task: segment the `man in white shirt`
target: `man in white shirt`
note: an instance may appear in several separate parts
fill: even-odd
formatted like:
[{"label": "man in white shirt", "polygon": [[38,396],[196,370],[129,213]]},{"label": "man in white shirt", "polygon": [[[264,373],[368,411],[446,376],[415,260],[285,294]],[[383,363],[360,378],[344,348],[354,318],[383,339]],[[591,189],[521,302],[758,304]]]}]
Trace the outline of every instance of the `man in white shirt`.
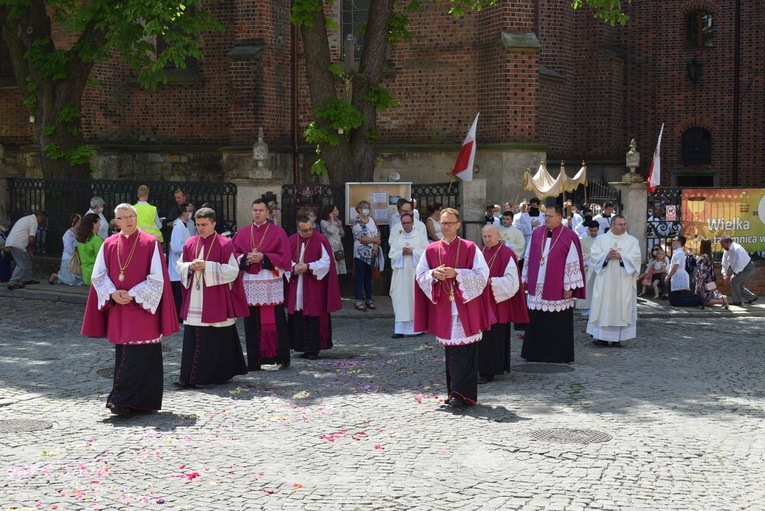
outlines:
[{"label": "man in white shirt", "polygon": [[[404,232],[401,224],[401,216],[406,214],[413,215],[413,204],[409,201],[402,198],[397,201],[397,212],[391,216],[389,223],[390,234],[389,235],[389,246],[394,246],[396,238]],[[427,240],[427,229],[424,223],[415,219],[414,224],[414,230],[418,233],[423,234]]]},{"label": "man in white shirt", "polygon": [[525,247],[525,238],[520,230],[512,224],[514,215],[510,209],[502,213],[501,221],[502,225],[498,229],[501,238],[505,243],[506,246],[513,250],[519,265],[521,268],[524,255]]},{"label": "man in white shirt", "polygon": [[749,305],[756,301],[758,297],[744,286],[746,280],[754,274],[755,270],[755,266],[750,257],[741,245],[733,241],[730,236],[725,236],[720,239],[720,244],[725,251],[722,257],[721,272],[724,279],[730,281],[732,296],[731,304],[741,306],[743,300]]},{"label": "man in white shirt", "polygon": [[668,283],[670,288],[669,299],[670,304],[674,306],[693,306],[697,305],[696,300],[687,296],[698,296],[690,293],[690,276],[686,270],[686,261],[687,255],[685,249],[686,237],[682,235],[678,235],[672,242],[672,247],[673,251],[670,263],[670,268],[665,278],[665,282]]},{"label": "man in white shirt", "polygon": [[168,273],[179,318],[181,318],[182,294],[182,290],[181,277],[177,270],[177,264],[183,254],[183,249],[186,242],[191,236],[188,228],[188,224],[191,212],[190,211],[189,204],[184,202],[178,205],[180,213],[178,217],[173,221],[173,228],[171,232],[170,243],[168,251]]},{"label": "man in white shirt", "polygon": [[534,197],[529,200],[528,211],[521,213],[520,217],[517,222],[516,226],[523,233],[525,240],[525,248],[528,248],[532,233],[535,229],[545,223],[545,218],[544,214],[540,212],[540,199]]},{"label": "man in white shirt", "polygon": [[9,234],[5,245],[10,251],[16,265],[8,285],[9,290],[21,289],[26,285],[39,284],[39,281],[33,280],[33,261],[36,236],[38,226],[44,223],[46,216],[45,212],[37,210],[32,214],[22,217],[15,223]]},{"label": "man in white shirt", "polygon": [[596,221],[600,224],[600,230],[599,234],[604,234],[610,229],[610,225],[615,207],[614,203],[610,201],[606,201],[603,205],[603,209],[601,214],[597,215],[592,219]]},{"label": "man in white shirt", "polygon": [[[586,207],[582,210],[583,216],[583,221],[573,229],[581,240],[590,236],[589,229],[589,224],[594,220],[593,213],[591,209]],[[598,222],[598,234],[600,234],[600,225]]]},{"label": "man in white shirt", "polygon": [[563,223],[568,227],[576,231],[577,227],[578,227],[585,221],[579,211],[579,208],[569,200],[564,203],[564,208],[567,214],[565,219]]}]

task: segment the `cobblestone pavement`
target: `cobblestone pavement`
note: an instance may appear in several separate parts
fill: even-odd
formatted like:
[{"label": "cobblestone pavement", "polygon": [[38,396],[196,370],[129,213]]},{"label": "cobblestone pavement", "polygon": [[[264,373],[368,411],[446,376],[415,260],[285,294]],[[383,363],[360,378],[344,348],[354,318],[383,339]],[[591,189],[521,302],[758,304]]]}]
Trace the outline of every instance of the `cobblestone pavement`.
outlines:
[{"label": "cobblestone pavement", "polygon": [[[204,390],[176,390],[170,383],[177,378],[181,337],[179,333],[165,341],[165,397],[162,412],[127,419],[112,417],[104,407],[114,352],[106,341],[79,337],[82,304],[0,297],[3,314],[0,339],[0,510],[117,510],[140,509],[193,510],[395,510],[502,509],[547,510],[765,510],[765,383],[765,318],[746,316],[669,317],[639,319],[639,338],[620,349],[592,347],[579,317],[575,325],[577,361],[572,365],[526,364],[518,356],[521,340],[513,334],[514,372],[479,388],[479,405],[454,413],[444,407],[443,351],[430,336],[392,340],[392,319],[358,314],[333,319],[336,348],[317,361],[295,360],[287,371],[268,370],[235,378],[231,383]],[[52,428],[19,433],[48,422]]]}]

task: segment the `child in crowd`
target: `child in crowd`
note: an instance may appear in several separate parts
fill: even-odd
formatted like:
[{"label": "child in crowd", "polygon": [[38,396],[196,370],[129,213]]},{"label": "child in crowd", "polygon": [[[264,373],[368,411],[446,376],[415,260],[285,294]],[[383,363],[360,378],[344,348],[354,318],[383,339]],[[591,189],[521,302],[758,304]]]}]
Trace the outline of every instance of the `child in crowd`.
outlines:
[{"label": "child in crowd", "polygon": [[648,288],[652,286],[652,269],[653,263],[656,258],[656,254],[660,248],[657,244],[651,249],[651,253],[646,264],[646,268],[644,272],[638,275],[637,280],[638,284],[642,284],[642,288],[638,296],[643,296],[646,292]]},{"label": "child in crowd", "polygon": [[666,253],[658,244],[651,249],[651,256],[648,261],[646,267],[646,271],[642,273],[638,276],[638,282],[642,284],[642,289],[638,296],[643,296],[650,286],[654,291],[654,299],[658,299],[662,295],[666,294],[664,287],[664,278],[668,270],[669,262],[666,256]]},{"label": "child in crowd", "polygon": [[652,271],[652,287],[654,291],[654,299],[658,299],[661,296],[666,297],[667,292],[664,281],[666,275],[669,268],[669,260],[666,255],[666,252],[659,246],[655,254],[655,258],[651,269]]}]

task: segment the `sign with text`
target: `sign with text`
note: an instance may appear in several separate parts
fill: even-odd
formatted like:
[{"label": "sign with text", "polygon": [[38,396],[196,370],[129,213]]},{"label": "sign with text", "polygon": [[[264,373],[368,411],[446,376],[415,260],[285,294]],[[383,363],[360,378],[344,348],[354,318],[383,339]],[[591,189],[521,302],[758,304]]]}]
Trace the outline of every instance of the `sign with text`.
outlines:
[{"label": "sign with text", "polygon": [[699,189],[683,189],[682,194],[682,232],[689,239],[697,237],[711,240],[715,252],[723,251],[719,244],[721,236],[729,235],[748,252],[765,251],[765,189],[721,189],[701,188]]},{"label": "sign with text", "polygon": [[397,212],[395,203],[401,198],[411,199],[411,182],[356,182],[354,183],[346,183],[345,195],[347,209],[345,219],[347,225],[352,225],[358,214],[355,208],[358,203],[363,200],[370,203],[371,215],[379,225],[388,225],[390,217]]}]

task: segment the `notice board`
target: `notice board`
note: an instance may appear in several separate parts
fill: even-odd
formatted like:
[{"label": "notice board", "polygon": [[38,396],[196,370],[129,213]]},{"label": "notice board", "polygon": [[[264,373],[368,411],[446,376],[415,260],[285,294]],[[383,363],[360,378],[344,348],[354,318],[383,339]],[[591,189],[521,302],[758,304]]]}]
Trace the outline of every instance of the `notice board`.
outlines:
[{"label": "notice board", "polygon": [[411,182],[352,182],[345,185],[345,202],[347,209],[345,216],[347,226],[352,224],[358,216],[355,206],[364,199],[372,205],[370,215],[374,218],[378,225],[388,225],[390,217],[396,212],[396,202],[401,198],[411,199]]}]

